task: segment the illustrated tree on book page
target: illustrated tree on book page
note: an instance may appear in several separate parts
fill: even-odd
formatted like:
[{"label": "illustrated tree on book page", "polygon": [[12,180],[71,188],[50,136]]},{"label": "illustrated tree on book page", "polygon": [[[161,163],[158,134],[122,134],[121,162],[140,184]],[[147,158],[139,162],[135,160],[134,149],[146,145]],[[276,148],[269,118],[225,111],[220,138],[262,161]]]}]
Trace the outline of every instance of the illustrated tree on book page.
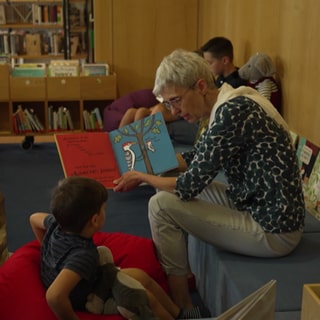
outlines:
[{"label": "illustrated tree on book page", "polygon": [[159,113],[134,122],[122,128],[110,132],[110,138],[112,139],[114,151],[117,158],[120,171],[123,172],[130,170],[134,170],[146,172],[150,174],[157,174],[163,172],[163,168],[161,164],[166,161],[166,157],[168,156],[168,148],[172,148],[171,141],[163,141],[164,133],[167,129],[161,113]]},{"label": "illustrated tree on book page", "polygon": [[161,113],[157,113],[123,127],[110,132],[94,132],[66,133],[56,134],[55,139],[64,173],[66,177],[76,175],[89,177],[99,181],[108,188],[114,187],[113,181],[125,172],[132,170],[146,172],[152,174],[159,174],[175,168],[179,165],[178,164],[173,146],[167,130],[165,122]]}]

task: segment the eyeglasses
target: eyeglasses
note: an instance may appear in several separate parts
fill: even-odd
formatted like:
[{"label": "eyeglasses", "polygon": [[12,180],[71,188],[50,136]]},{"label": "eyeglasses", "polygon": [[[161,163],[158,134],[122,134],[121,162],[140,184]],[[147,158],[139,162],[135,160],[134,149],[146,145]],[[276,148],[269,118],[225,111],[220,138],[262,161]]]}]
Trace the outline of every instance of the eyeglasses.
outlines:
[{"label": "eyeglasses", "polygon": [[171,108],[176,108],[180,105],[183,98],[189,90],[193,90],[197,82],[195,84],[185,90],[185,91],[182,95],[174,97],[168,100],[163,100],[162,103],[167,110],[171,110]]}]

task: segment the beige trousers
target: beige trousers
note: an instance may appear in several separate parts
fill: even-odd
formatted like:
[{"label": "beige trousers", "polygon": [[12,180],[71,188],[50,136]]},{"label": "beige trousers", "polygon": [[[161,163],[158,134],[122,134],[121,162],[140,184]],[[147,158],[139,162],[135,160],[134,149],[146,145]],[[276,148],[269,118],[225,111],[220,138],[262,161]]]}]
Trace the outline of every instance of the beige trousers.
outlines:
[{"label": "beige trousers", "polygon": [[149,218],[152,235],[160,261],[167,274],[178,275],[185,275],[188,271],[187,235],[190,234],[217,247],[239,254],[260,257],[277,257],[289,254],[298,244],[303,233],[299,231],[277,234],[266,233],[248,212],[238,211],[226,196],[226,185],[215,181],[209,186],[196,198],[189,201],[182,201],[176,195],[163,191],[157,193],[149,200]]}]

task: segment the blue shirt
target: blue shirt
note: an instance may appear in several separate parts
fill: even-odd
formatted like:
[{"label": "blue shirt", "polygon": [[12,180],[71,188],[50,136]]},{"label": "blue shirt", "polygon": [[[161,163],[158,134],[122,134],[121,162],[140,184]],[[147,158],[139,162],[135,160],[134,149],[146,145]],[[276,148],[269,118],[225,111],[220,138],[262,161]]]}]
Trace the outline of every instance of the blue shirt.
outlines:
[{"label": "blue shirt", "polygon": [[98,266],[99,256],[96,246],[91,239],[80,237],[79,235],[63,232],[57,223],[53,215],[48,215],[45,220],[46,233],[44,237],[41,249],[41,278],[45,288],[48,288],[62,270],[68,269],[80,274],[81,280],[71,293],[70,298],[73,308],[81,311],[85,310],[85,305],[88,294],[92,292],[98,276]]}]

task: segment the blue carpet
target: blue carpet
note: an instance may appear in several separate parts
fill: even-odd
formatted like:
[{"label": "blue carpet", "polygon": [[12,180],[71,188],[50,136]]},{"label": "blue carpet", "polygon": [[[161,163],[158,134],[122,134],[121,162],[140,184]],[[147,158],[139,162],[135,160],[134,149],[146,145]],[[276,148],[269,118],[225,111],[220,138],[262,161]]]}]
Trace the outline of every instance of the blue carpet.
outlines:
[{"label": "blue carpet", "polygon": [[[63,172],[56,147],[54,143],[35,143],[32,149],[28,151],[21,148],[19,144],[0,144],[0,188],[4,195],[7,221],[8,247],[10,251],[14,251],[22,245],[34,239],[32,231],[30,227],[28,218],[31,213],[38,211],[48,212],[51,190],[55,186],[59,179],[63,178]],[[119,193],[109,192],[109,199],[107,203],[106,222],[103,231],[115,232],[117,231],[147,237],[151,237],[147,213],[148,200],[154,193],[154,189],[148,186],[142,186],[133,191],[126,193]]]},{"label": "blue carpet", "polygon": [[[12,252],[28,242],[35,239],[29,223],[29,217],[31,213],[38,211],[48,212],[49,208],[50,196],[52,189],[60,179],[64,177],[57,149],[54,143],[35,143],[32,149],[27,151],[21,148],[19,144],[0,144],[0,189],[4,195],[7,223],[8,249]],[[106,217],[106,221],[102,231],[113,232],[120,232],[151,238],[151,233],[147,216],[148,208],[148,200],[156,192],[151,186],[142,186],[132,191],[125,193],[116,193],[111,190],[109,192],[109,198],[107,202]],[[195,304],[204,305],[197,291],[192,292],[192,298]],[[187,150],[191,146],[183,146],[176,152]]]}]

